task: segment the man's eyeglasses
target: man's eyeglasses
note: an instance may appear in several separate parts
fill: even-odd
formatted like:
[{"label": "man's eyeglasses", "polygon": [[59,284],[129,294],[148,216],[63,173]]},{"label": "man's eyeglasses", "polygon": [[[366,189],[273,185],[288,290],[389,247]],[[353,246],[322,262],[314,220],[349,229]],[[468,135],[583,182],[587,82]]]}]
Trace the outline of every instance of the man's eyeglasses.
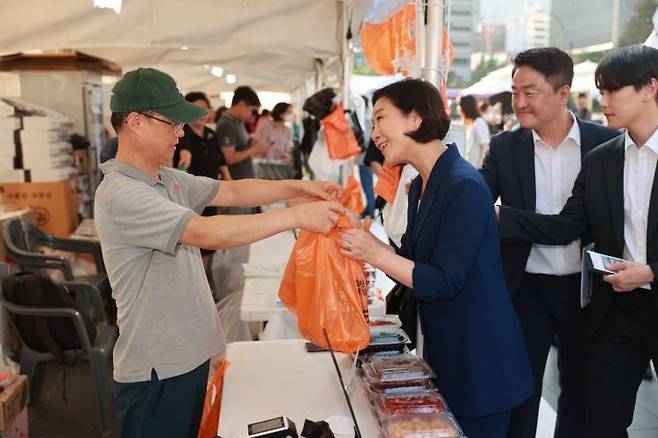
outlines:
[{"label": "man's eyeglasses", "polygon": [[144,116],[158,121],[167,124],[171,126],[174,134],[178,132],[181,128],[182,129],[185,124],[184,122],[179,123],[162,119],[147,113],[142,112],[138,112],[138,114],[140,114]]}]

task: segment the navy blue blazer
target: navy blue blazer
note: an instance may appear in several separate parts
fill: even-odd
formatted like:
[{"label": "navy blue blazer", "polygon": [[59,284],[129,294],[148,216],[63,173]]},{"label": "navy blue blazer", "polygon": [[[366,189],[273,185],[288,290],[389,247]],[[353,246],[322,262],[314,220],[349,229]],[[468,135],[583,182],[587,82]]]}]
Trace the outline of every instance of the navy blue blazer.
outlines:
[{"label": "navy blue blazer", "polygon": [[460,417],[478,417],[500,412],[518,406],[530,396],[534,388],[533,377],[521,327],[510,300],[503,273],[497,222],[489,189],[479,172],[460,156],[456,146],[450,145],[435,163],[421,199],[421,178],[417,177],[411,184],[409,195],[408,223],[399,254],[415,262],[413,273],[414,294],[419,301],[419,316],[425,340],[424,356],[437,375],[436,384],[456,415]]}]

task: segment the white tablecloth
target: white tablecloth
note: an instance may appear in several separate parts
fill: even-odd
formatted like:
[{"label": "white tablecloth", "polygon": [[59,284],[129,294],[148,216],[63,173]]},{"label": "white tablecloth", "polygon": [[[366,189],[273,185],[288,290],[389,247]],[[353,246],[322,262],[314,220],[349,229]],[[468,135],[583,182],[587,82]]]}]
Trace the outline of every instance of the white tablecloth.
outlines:
[{"label": "white tablecloth", "polygon": [[[295,242],[294,234],[290,231],[286,231],[255,243],[251,247],[249,262],[245,267],[246,276],[240,312],[242,321],[269,321],[276,313],[289,311],[278,300],[278,293],[281,277],[270,274],[277,271],[282,274]],[[264,276],[252,275],[248,273],[261,271],[269,274]]]},{"label": "white tablecloth", "polygon": [[240,313],[242,321],[267,321],[276,313],[289,310],[278,300],[278,292],[281,278],[273,277],[246,277],[245,282]]},{"label": "white tablecloth", "polygon": [[[351,418],[330,354],[326,352],[316,353],[306,353],[303,340],[282,340],[278,341],[243,342],[229,344],[226,357],[230,362],[224,381],[218,434],[224,438],[243,438],[237,432],[247,424],[285,415],[295,422],[300,433],[305,419],[316,421],[323,420],[331,416],[343,416]],[[361,385],[355,378],[349,395],[363,438],[376,438],[379,433],[379,428]],[[337,353],[337,359],[346,383],[349,376],[352,360],[346,355]]]}]

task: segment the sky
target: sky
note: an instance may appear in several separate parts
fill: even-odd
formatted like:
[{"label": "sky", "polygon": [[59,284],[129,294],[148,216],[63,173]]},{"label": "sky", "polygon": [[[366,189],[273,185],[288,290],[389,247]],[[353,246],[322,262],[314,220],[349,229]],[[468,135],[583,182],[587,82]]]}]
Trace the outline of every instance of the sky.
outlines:
[{"label": "sky", "polygon": [[513,18],[514,13],[520,14],[524,7],[525,6],[538,5],[549,11],[550,7],[550,0],[480,0],[480,14],[483,22],[488,23],[497,23],[504,24],[507,18]]}]

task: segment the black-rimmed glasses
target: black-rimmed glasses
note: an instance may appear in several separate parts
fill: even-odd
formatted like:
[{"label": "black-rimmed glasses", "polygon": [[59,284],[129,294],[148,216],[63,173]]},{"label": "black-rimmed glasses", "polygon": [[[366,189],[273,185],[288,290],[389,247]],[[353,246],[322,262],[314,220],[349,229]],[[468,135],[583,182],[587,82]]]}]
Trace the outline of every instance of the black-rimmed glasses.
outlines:
[{"label": "black-rimmed glasses", "polygon": [[184,122],[176,122],[165,120],[147,113],[141,112],[137,113],[147,117],[169,125],[172,127],[173,131],[174,135],[175,134],[181,129],[182,129],[185,124]]}]

